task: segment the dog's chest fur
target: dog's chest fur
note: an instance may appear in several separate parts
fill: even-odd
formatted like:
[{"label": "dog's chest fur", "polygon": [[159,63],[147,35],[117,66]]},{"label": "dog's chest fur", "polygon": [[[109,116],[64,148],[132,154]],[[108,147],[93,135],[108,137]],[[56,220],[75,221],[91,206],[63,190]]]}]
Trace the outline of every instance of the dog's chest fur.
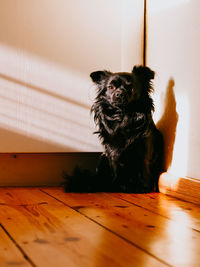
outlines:
[{"label": "dog's chest fur", "polygon": [[100,102],[95,106],[95,114],[96,120],[98,127],[98,133],[103,145],[109,146],[110,148],[120,150],[127,149],[128,146],[133,145],[134,141],[135,143],[139,137],[145,137],[148,133],[151,122],[151,115],[140,112],[133,111],[131,107],[125,107],[121,109],[109,106],[106,106]]}]

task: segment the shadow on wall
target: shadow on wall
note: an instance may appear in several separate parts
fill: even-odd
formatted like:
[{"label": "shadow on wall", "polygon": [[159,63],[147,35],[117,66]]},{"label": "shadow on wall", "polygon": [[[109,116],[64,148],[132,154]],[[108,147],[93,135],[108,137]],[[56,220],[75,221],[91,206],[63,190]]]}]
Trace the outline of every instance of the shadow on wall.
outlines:
[{"label": "shadow on wall", "polygon": [[164,102],[165,105],[163,114],[161,118],[157,123],[157,128],[162,132],[164,139],[164,152],[165,150],[164,163],[165,171],[167,171],[170,166],[172,162],[173,155],[173,151],[175,140],[176,134],[176,130],[178,119],[178,114],[176,110],[176,101],[174,91],[174,87],[175,83],[173,78],[169,80],[168,85],[166,91]]},{"label": "shadow on wall", "polygon": [[[72,144],[70,147],[70,141],[68,146],[66,143],[65,145],[54,142],[50,140],[46,140],[39,137],[40,136],[34,135],[28,136],[21,131],[16,129],[7,129],[3,128],[0,124],[0,142],[1,146],[0,147],[2,152],[0,153],[17,153],[22,152],[35,153],[43,151],[50,153],[66,152],[78,152],[79,150],[75,148],[74,147],[72,141],[71,144]],[[5,140],[9,140],[9,146],[8,144]],[[2,166],[1,163],[0,166]],[[33,150],[34,147],[34,152]]]},{"label": "shadow on wall", "polygon": [[9,76],[2,73],[0,73],[0,79],[3,79],[11,82],[20,86],[22,86],[26,87],[30,89],[32,89],[40,93],[47,94],[55,98],[63,100],[72,104],[80,106],[86,109],[90,109],[90,106],[86,104],[71,98],[67,97],[61,96],[58,94],[45,89],[34,85],[30,83],[28,83],[12,77],[9,77]]},{"label": "shadow on wall", "polygon": [[92,138],[92,132],[87,123],[89,119],[89,113],[90,107],[88,104],[45,88],[40,87],[0,73],[0,139],[1,151],[11,152],[46,151],[74,151],[97,150],[97,146]]}]

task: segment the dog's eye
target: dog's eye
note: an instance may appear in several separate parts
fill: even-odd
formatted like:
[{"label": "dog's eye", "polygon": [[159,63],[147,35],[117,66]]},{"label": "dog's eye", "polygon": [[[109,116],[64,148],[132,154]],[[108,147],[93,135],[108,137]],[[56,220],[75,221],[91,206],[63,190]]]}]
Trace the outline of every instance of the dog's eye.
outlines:
[{"label": "dog's eye", "polygon": [[114,90],[115,89],[114,85],[109,85],[107,88],[111,90]]}]

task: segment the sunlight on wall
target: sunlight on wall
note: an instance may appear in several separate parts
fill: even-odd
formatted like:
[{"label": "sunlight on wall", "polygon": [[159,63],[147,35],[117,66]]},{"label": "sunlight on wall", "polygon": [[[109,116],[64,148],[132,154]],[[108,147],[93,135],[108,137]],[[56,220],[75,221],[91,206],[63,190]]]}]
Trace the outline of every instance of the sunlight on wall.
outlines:
[{"label": "sunlight on wall", "polygon": [[90,72],[97,70],[106,69],[113,71],[131,71],[133,64],[142,64],[143,14],[143,1],[139,0],[56,0],[36,0],[32,1],[22,0],[1,0],[0,17],[0,137],[0,152],[25,152],[102,151],[99,140],[93,135],[94,127],[93,119],[90,115],[90,108],[93,101],[95,90],[89,77]]},{"label": "sunlight on wall", "polygon": [[[179,186],[176,177],[198,177],[199,164],[197,162],[199,158],[198,139],[196,136],[199,131],[199,127],[196,122],[196,118],[199,108],[196,100],[199,94],[198,85],[199,76],[197,73],[199,69],[198,64],[199,31],[198,33],[199,18],[198,13],[199,1],[193,0],[173,0],[168,1],[158,0],[147,0],[148,12],[147,64],[156,72],[155,85],[155,111],[154,118],[163,134],[165,143],[166,171],[170,174],[165,178],[174,177],[174,181],[170,181],[175,185]],[[174,84],[169,85],[172,80]],[[194,137],[192,136],[194,131]]]},{"label": "sunlight on wall", "polygon": [[180,177],[181,176],[186,176],[187,174],[188,161],[189,137],[189,120],[190,116],[189,111],[190,110],[189,103],[188,95],[186,93],[182,92],[182,93],[176,95],[177,106],[177,110],[179,117],[177,125],[175,142],[174,145],[173,153],[172,164],[168,171]]},{"label": "sunlight on wall", "polygon": [[[90,107],[94,94],[94,90],[91,86],[89,78],[84,76],[77,72],[66,69],[46,61],[24,52],[20,52],[1,44],[0,47],[0,55],[1,59],[0,68],[0,127],[9,130],[22,134],[26,136],[35,137],[41,140],[59,144],[70,151],[76,150],[83,151],[99,151],[101,148],[97,139],[92,133],[94,131],[94,127],[90,113]],[[21,143],[21,152],[27,149]],[[8,150],[12,150],[8,142]],[[9,140],[0,140],[4,143]]]},{"label": "sunlight on wall", "polygon": [[174,85],[174,81],[170,79],[167,87],[162,84],[157,79],[156,82],[156,87],[161,88],[166,88],[164,93],[162,89],[154,95],[155,105],[157,109],[154,116],[154,119],[157,124],[158,129],[162,132],[164,138],[165,144],[165,167],[167,171],[172,173],[176,176],[183,176],[187,175],[188,152],[189,146],[188,139],[189,141],[189,126],[190,110],[188,94],[185,92],[179,92],[175,93],[178,85]]}]

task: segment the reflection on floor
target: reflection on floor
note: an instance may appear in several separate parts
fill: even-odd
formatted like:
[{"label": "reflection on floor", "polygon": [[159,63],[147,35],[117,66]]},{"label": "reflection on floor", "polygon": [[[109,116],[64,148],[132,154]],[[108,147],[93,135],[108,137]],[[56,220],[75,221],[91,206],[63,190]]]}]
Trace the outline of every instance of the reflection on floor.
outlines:
[{"label": "reflection on floor", "polygon": [[71,266],[126,266],[198,266],[200,259],[200,210],[199,206],[173,198],[167,196],[160,193],[142,194],[120,194],[116,193],[108,194],[103,193],[93,194],[80,194],[64,193],[61,188],[5,188],[0,188],[0,266],[34,266],[49,267],[54,266],[58,267]]}]

